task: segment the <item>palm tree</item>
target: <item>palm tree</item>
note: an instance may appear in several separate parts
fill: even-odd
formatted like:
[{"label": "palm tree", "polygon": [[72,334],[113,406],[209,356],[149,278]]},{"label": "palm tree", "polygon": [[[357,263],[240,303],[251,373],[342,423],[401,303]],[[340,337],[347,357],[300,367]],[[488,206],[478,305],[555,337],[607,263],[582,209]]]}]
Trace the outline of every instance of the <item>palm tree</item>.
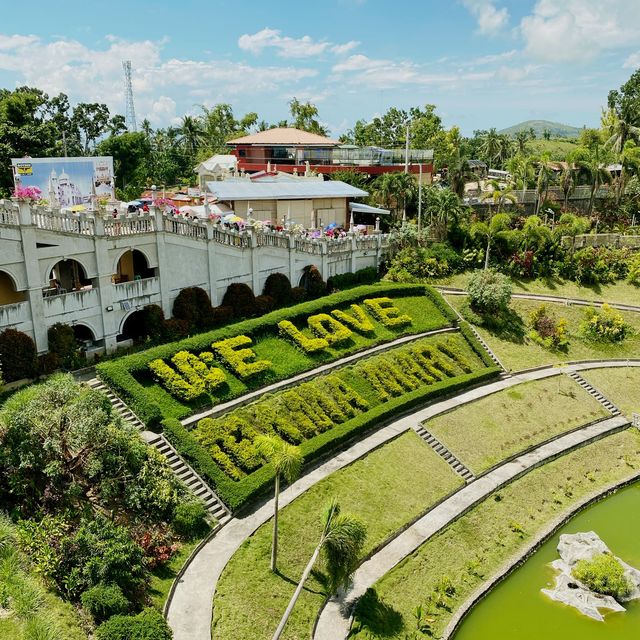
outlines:
[{"label": "palm tree", "polygon": [[461,156],[459,150],[455,154],[453,161],[448,168],[449,183],[450,187],[459,198],[463,198],[467,181],[471,181],[477,178],[471,169],[467,158]]},{"label": "palm tree", "polygon": [[524,130],[520,130],[515,134],[514,138],[517,148],[518,153],[525,155],[526,153],[526,145],[530,138],[530,133]]},{"label": "palm tree", "polygon": [[490,219],[489,223],[481,222],[474,223],[471,228],[471,232],[472,236],[484,236],[487,242],[485,254],[485,260],[484,269],[487,270],[489,266],[490,249],[493,240],[497,234],[508,229],[510,222],[510,215],[502,213],[497,213]]},{"label": "palm tree", "polygon": [[535,210],[535,214],[538,215],[543,202],[547,197],[549,187],[554,175],[549,159],[549,155],[544,153],[538,162],[538,168],[536,180],[536,185],[537,197]]},{"label": "palm tree", "polygon": [[501,139],[500,135],[495,128],[490,128],[482,137],[481,152],[489,165],[489,166],[498,159],[501,149]]},{"label": "palm tree", "polygon": [[497,158],[500,164],[500,167],[503,168],[506,161],[513,155],[514,147],[513,141],[507,134],[503,134],[499,136],[499,149]]},{"label": "palm tree", "polygon": [[491,200],[493,204],[498,204],[498,209],[497,213],[500,213],[503,205],[507,201],[513,203],[517,202],[517,198],[512,187],[505,186],[496,180],[490,180],[488,186],[492,187],[492,190],[483,194],[482,199],[485,200]]},{"label": "palm tree", "polygon": [[389,209],[392,203],[395,204],[393,208],[397,216],[398,210],[403,209],[403,219],[406,215],[407,203],[415,197],[416,191],[416,182],[414,178],[411,174],[399,173],[386,173],[378,177],[375,182],[374,193],[374,197],[381,200]]},{"label": "palm tree", "polygon": [[535,177],[533,170],[534,161],[532,157],[519,154],[510,159],[507,165],[508,170],[512,175],[514,179],[514,187],[518,187],[519,183],[521,184],[522,192],[522,201],[524,204],[525,193],[529,185],[529,181],[534,179]]},{"label": "palm tree", "polygon": [[588,210],[588,214],[592,215],[596,194],[599,188],[604,184],[609,184],[611,181],[611,174],[601,162],[600,157],[600,145],[595,145],[592,151],[584,150],[580,153],[576,152],[576,158],[575,165],[587,173],[591,182],[591,192]]},{"label": "palm tree", "polygon": [[640,137],[640,127],[635,126],[619,116],[615,109],[611,108],[606,111],[603,109],[601,117],[601,126],[607,136],[605,146],[612,149],[617,155],[621,154],[627,141],[632,140],[638,140]]},{"label": "palm tree", "polygon": [[640,170],[640,148],[631,140],[627,140],[620,154],[619,159],[621,166],[621,173],[618,182],[618,187],[616,199],[618,203],[624,193],[628,174],[633,173],[637,175]]},{"label": "palm tree", "polygon": [[568,161],[563,165],[563,167],[559,177],[559,182],[564,195],[563,208],[566,210],[568,206],[568,200],[575,187],[576,170],[572,162]]},{"label": "palm tree", "polygon": [[202,124],[200,119],[186,114],[182,119],[179,131],[180,133],[180,141],[188,153],[193,156],[204,141]]},{"label": "palm tree", "polygon": [[274,468],[275,476],[274,509],[272,546],[270,567],[272,572],[276,572],[277,566],[278,534],[278,522],[280,483],[281,475],[289,484],[297,478],[301,470],[303,459],[299,447],[289,444],[274,436],[261,436],[256,439],[256,446],[260,454],[264,456]]},{"label": "palm tree", "polygon": [[334,593],[342,586],[346,587],[354,570],[358,564],[367,533],[365,524],[355,517],[347,514],[341,514],[337,501],[333,498],[326,507],[322,519],[322,531],[320,539],[314,551],[310,560],[304,570],[296,589],[271,640],[279,640],[302,590],[321,552],[324,556],[324,562],[328,575],[330,592]]},{"label": "palm tree", "polygon": [[457,223],[463,211],[458,196],[450,189],[430,188],[425,191],[426,198],[425,213],[429,215],[430,221],[430,227],[434,226],[436,230],[436,235],[440,240],[446,236],[446,232],[449,222]]}]

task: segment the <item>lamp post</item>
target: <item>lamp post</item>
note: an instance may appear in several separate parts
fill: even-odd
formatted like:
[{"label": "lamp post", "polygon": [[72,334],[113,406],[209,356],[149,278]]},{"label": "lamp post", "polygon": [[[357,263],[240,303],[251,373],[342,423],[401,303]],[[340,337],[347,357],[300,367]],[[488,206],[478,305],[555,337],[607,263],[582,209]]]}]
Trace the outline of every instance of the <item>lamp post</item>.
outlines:
[{"label": "lamp post", "polygon": [[418,199],[418,234],[420,234],[421,230],[422,205],[422,164],[420,161],[419,166],[419,176]]},{"label": "lamp post", "polygon": [[410,126],[411,120],[407,120],[406,125],[405,151],[405,166],[404,171],[406,175],[408,172],[408,162],[409,148],[410,130]]}]

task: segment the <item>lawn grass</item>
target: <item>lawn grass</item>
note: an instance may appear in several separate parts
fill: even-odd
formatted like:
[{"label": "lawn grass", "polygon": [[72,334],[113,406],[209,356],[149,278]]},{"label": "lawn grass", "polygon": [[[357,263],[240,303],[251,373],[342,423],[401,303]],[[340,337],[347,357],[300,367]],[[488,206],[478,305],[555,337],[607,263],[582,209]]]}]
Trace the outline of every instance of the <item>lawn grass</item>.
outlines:
[{"label": "lawn grass", "polygon": [[530,447],[595,420],[611,416],[603,406],[566,375],[559,375],[552,378],[529,382],[495,393],[436,417],[425,423],[425,427],[460,459],[475,475],[492,467],[501,461]]},{"label": "lawn grass", "polygon": [[[379,581],[358,604],[350,638],[361,640],[411,638],[416,626],[413,613],[418,605],[422,605],[427,616],[434,619],[431,629],[433,637],[440,637],[452,615],[475,589],[511,557],[523,550],[533,537],[561,515],[569,512],[580,500],[606,486],[630,478],[640,467],[640,434],[634,430],[627,430],[583,447],[537,469],[491,495],[476,507],[423,545]],[[428,604],[430,597],[445,576],[452,582],[455,592],[443,599],[442,606]]]},{"label": "lawn grass", "polygon": [[[526,293],[542,295],[557,296],[563,298],[580,299],[590,301],[602,301],[640,306],[640,288],[626,281],[618,281],[609,284],[581,285],[573,281],[559,278],[542,278],[530,280],[512,278],[513,293]],[[466,290],[472,272],[465,272],[432,282],[436,284]]]},{"label": "lawn grass", "polygon": [[[586,308],[555,303],[544,303],[548,311],[558,319],[564,317],[568,320],[569,344],[566,351],[552,351],[526,339],[528,317],[531,312],[539,307],[542,303],[538,301],[513,299],[510,306],[509,321],[496,329],[488,329],[481,326],[477,326],[479,332],[507,369],[514,371],[541,366],[580,360],[603,359],[623,359],[640,357],[640,314],[632,312],[620,312],[626,323],[632,327],[632,335],[619,343],[600,343],[588,341],[580,336],[580,325],[584,319]],[[464,314],[467,301],[465,296],[447,296],[449,302]]]},{"label": "lawn grass", "polygon": [[[238,640],[257,640],[271,637],[319,538],[321,512],[329,498],[336,497],[343,511],[355,514],[367,524],[368,530],[365,553],[369,552],[450,492],[462,486],[462,480],[441,457],[434,453],[414,432],[410,431],[318,483],[280,512],[279,574],[270,573],[269,566],[272,525],[269,521],[244,543],[228,564],[218,583],[214,603],[212,634],[213,639]],[[315,618],[325,597],[321,574],[317,573],[308,582],[289,621],[283,637],[290,639],[309,638]]]},{"label": "lawn grass", "polygon": [[[404,314],[408,314],[412,319],[411,324],[397,327],[387,327],[375,320],[375,334],[362,335],[354,331],[348,341],[337,346],[330,346],[317,353],[307,354],[286,339],[277,335],[277,327],[256,337],[252,346],[257,360],[267,360],[272,363],[270,368],[262,374],[243,381],[234,375],[232,371],[221,363],[215,365],[224,371],[227,383],[211,395],[206,394],[191,402],[184,402],[174,397],[153,379],[150,371],[146,368],[134,374],[131,389],[136,393],[143,392],[146,404],[155,403],[160,407],[163,417],[183,418],[244,394],[252,390],[292,376],[382,343],[391,341],[401,336],[420,333],[448,326],[450,322],[427,295],[405,297],[393,297],[394,305]],[[348,309],[348,305],[336,305]],[[383,289],[379,295],[385,295]]]},{"label": "lawn grass", "polygon": [[582,376],[616,405],[626,415],[630,417],[632,413],[640,413],[640,368],[623,368],[602,368],[581,372]]},{"label": "lawn grass", "polygon": [[188,558],[191,553],[200,542],[200,539],[182,543],[180,548],[168,563],[151,571],[151,577],[149,587],[149,594],[152,606],[162,612],[172,584],[179,571]]}]

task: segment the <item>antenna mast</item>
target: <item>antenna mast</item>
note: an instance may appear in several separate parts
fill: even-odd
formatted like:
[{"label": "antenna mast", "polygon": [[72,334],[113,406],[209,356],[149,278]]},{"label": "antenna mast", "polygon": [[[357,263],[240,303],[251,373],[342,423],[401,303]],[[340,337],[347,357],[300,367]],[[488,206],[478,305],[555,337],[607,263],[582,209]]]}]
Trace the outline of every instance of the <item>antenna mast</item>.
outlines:
[{"label": "antenna mast", "polygon": [[129,59],[122,62],[125,78],[125,121],[128,131],[137,131],[132,85],[131,74],[132,74],[131,63]]}]

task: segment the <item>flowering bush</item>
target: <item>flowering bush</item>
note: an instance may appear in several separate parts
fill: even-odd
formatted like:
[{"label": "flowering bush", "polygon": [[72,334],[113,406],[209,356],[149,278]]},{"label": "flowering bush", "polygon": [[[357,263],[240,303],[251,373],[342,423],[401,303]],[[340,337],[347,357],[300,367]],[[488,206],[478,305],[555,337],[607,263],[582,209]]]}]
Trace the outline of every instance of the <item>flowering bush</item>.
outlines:
[{"label": "flowering bush", "polygon": [[391,328],[411,324],[412,320],[410,316],[401,313],[399,309],[393,305],[393,301],[387,297],[377,298],[364,300],[365,305],[376,319],[380,321],[384,326]]},{"label": "flowering bush", "polygon": [[37,201],[41,200],[41,196],[42,192],[38,187],[34,186],[28,186],[26,187],[16,187],[14,190],[14,197],[21,199]]},{"label": "flowering bush", "polygon": [[352,331],[347,327],[333,317],[327,314],[319,314],[309,317],[307,321],[309,326],[314,333],[321,338],[325,339],[329,345],[338,344],[349,340],[352,335]]},{"label": "flowering bush", "polygon": [[528,334],[529,339],[548,349],[559,350],[565,350],[569,344],[567,326],[567,321],[564,317],[557,320],[548,312],[546,305],[543,304],[535,310],[529,314],[529,320],[530,330]]},{"label": "flowering bush", "polygon": [[180,548],[180,544],[175,541],[169,530],[165,527],[159,526],[136,532],[135,541],[143,550],[145,554],[146,566],[151,569],[161,566],[167,563],[171,558]]},{"label": "flowering bush", "polygon": [[227,339],[212,344],[213,349],[240,378],[245,379],[271,368],[272,364],[270,360],[255,360],[256,354],[249,348],[241,349],[237,348],[252,344],[252,340],[248,336],[242,335]]},{"label": "flowering bush", "polygon": [[599,311],[591,307],[585,311],[585,320],[581,326],[581,331],[586,338],[591,340],[603,342],[620,342],[630,333],[630,327],[625,323],[621,314],[605,303]]}]

